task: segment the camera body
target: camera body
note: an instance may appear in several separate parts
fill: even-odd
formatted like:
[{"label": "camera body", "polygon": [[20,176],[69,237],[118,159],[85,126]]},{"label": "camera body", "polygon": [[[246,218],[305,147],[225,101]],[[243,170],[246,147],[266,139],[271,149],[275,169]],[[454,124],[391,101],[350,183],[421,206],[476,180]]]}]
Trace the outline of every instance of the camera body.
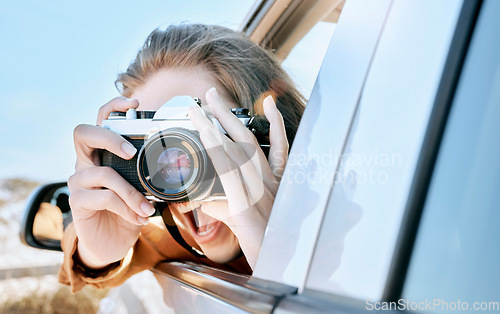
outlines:
[{"label": "camera body", "polygon": [[[201,105],[200,100],[187,96],[176,96],[166,103],[156,111],[137,111],[131,108],[126,112],[112,112],[108,118],[103,121],[103,127],[120,134],[139,150],[131,160],[123,159],[107,151],[102,151],[102,165],[111,167],[148,198],[153,201],[162,201],[178,203],[190,201],[210,201],[216,199],[225,199],[225,195],[210,158],[203,146],[198,133],[188,117],[188,109],[193,106]],[[245,108],[235,108],[231,110],[247,128],[252,117]],[[217,126],[222,133],[226,133],[216,118],[211,118],[212,122]]]}]

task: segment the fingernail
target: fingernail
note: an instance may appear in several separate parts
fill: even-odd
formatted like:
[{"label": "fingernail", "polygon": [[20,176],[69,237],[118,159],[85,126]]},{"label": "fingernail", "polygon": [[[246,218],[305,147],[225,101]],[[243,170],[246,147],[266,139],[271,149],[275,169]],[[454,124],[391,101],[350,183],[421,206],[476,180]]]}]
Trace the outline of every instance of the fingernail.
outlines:
[{"label": "fingernail", "polygon": [[137,150],[133,145],[127,142],[123,142],[121,145],[121,147],[124,153],[129,156],[132,157],[136,154]]},{"label": "fingernail", "polygon": [[120,97],[126,101],[131,102],[137,102],[138,104],[138,100],[134,98],[130,98],[123,96]]},{"label": "fingernail", "polygon": [[276,105],[272,96],[270,95],[264,99],[263,104],[264,113],[267,115],[269,115],[271,112],[268,111],[272,109],[272,108],[276,108]]},{"label": "fingernail", "polygon": [[148,202],[142,202],[140,205],[140,210],[141,208],[142,212],[149,216],[151,216],[155,211],[154,207]]},{"label": "fingernail", "polygon": [[144,217],[138,216],[137,215],[137,220],[140,224],[145,225],[147,225],[149,223],[149,219]]},{"label": "fingernail", "polygon": [[197,111],[201,109],[200,106],[192,106],[187,110],[191,112]]},{"label": "fingernail", "polygon": [[206,117],[207,115],[204,109],[199,106],[193,106],[189,108],[188,116],[195,113],[196,112],[197,112],[202,115]]},{"label": "fingernail", "polygon": [[264,103],[270,103],[270,105],[275,105],[275,103],[274,99],[272,95],[270,95],[266,97],[265,96]]},{"label": "fingernail", "polygon": [[215,87],[211,87],[213,88],[210,88],[208,92],[214,96],[214,97],[218,97],[218,93]]},{"label": "fingernail", "polygon": [[134,106],[136,109],[139,105],[139,101],[137,99],[133,98],[132,99],[131,97],[130,102],[134,102]]}]

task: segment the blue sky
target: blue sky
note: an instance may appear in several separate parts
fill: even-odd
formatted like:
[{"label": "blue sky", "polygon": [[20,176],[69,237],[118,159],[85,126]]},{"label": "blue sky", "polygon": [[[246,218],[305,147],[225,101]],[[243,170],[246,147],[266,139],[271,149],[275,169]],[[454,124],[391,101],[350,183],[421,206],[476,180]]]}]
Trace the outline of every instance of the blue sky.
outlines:
[{"label": "blue sky", "polygon": [[125,69],[149,33],[156,27],[181,22],[197,22],[217,24],[237,29],[253,4],[254,0],[233,1],[229,0],[209,1],[106,1],[86,0],[58,1],[54,0],[36,1],[0,1],[0,101],[2,112],[0,116],[0,132],[4,138],[0,150],[0,179],[11,177],[22,177],[46,182],[64,180],[73,172],[75,157],[73,150],[72,133],[75,126],[82,123],[94,124],[97,111],[99,107],[118,94],[113,84],[117,74]]}]

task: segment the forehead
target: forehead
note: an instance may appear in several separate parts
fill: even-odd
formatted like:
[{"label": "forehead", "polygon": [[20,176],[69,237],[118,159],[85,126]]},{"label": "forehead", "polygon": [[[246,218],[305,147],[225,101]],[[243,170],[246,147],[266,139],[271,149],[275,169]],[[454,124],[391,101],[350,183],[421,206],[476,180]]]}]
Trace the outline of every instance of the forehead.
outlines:
[{"label": "forehead", "polygon": [[[163,69],[153,74],[147,78],[145,84],[137,88],[130,97],[138,100],[140,105],[138,110],[156,110],[173,97],[184,95],[200,98],[203,104],[206,104],[205,93],[214,86],[228,103],[229,97],[224,97],[226,93],[218,81],[211,72],[200,66],[183,69],[177,68],[169,68]],[[234,107],[234,104],[227,103],[227,106]]]}]

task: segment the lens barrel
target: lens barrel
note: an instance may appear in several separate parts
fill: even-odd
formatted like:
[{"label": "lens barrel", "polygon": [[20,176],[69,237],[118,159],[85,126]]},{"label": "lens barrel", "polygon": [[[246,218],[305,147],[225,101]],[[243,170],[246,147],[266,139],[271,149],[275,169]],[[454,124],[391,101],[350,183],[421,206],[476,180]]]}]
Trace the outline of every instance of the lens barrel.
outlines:
[{"label": "lens barrel", "polygon": [[152,195],[159,199],[170,202],[179,203],[195,200],[200,196],[206,195],[212,188],[215,182],[216,174],[214,167],[201,142],[198,132],[180,128],[169,128],[154,135],[145,142],[145,139],[133,139],[122,136],[138,149],[139,153],[129,160],[124,159],[105,150],[101,150],[101,164],[112,168],[141,193]]},{"label": "lens barrel", "polygon": [[213,165],[204,148],[199,137],[198,132],[189,130],[182,128],[169,128],[154,135],[146,142],[138,154],[137,165],[137,173],[140,181],[145,190],[156,197],[163,200],[171,202],[186,202],[194,199],[209,192],[214,183],[216,174]]}]

